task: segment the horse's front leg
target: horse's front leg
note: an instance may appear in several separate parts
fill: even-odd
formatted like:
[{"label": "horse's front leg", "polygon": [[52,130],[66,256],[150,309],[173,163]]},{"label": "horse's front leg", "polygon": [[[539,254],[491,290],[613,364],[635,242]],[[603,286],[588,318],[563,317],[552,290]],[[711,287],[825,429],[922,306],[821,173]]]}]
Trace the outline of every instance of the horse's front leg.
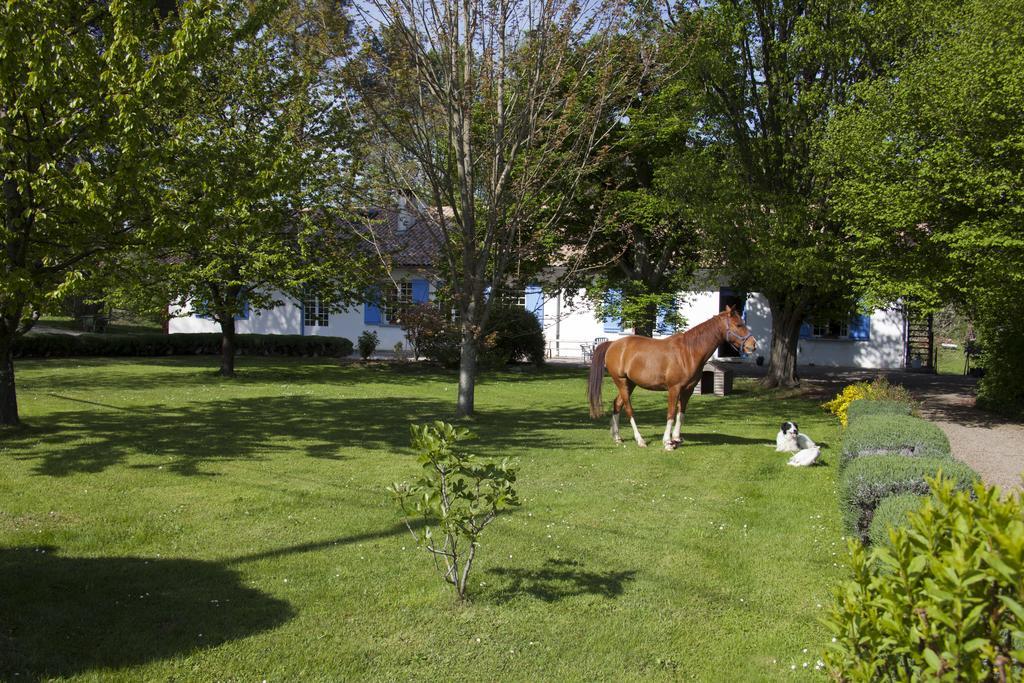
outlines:
[{"label": "horse's front leg", "polygon": [[[663,443],[665,450],[674,450],[677,444],[679,435],[679,395],[680,387],[671,385],[668,389],[668,398],[667,419],[663,439]],[[675,431],[673,435],[673,426],[675,423]]]},{"label": "horse's front leg", "polygon": [[678,408],[675,418],[675,422],[673,430],[673,440],[676,446],[680,445],[684,442],[681,436],[681,428],[684,420],[686,408],[689,400],[696,385],[689,386],[684,386],[680,391],[678,395]]}]

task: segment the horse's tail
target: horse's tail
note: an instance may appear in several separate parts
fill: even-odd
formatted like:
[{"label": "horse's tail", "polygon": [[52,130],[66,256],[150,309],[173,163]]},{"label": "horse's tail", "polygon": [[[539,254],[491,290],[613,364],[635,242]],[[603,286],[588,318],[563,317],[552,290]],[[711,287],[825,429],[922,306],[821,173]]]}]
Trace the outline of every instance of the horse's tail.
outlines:
[{"label": "horse's tail", "polygon": [[592,361],[589,376],[589,388],[588,395],[590,407],[590,414],[592,418],[600,417],[603,413],[601,394],[604,376],[605,363],[605,359],[608,349],[612,342],[606,341],[597,346],[594,350],[592,356]]}]

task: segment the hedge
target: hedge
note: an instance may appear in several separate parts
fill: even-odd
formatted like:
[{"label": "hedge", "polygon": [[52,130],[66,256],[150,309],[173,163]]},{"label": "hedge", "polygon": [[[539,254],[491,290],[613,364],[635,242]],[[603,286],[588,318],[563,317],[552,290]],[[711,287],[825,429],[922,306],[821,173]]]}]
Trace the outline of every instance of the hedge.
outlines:
[{"label": "hedge", "polygon": [[870,415],[897,415],[908,416],[914,413],[914,405],[908,401],[894,400],[880,400],[860,399],[852,402],[847,409],[847,418],[850,423],[854,422],[859,418]]},{"label": "hedge", "polygon": [[911,493],[888,496],[879,503],[874,512],[869,529],[869,540],[872,545],[886,545],[889,541],[889,528],[909,526],[909,513],[920,509],[924,502],[929,497]]},{"label": "hedge", "polygon": [[844,433],[839,465],[841,469],[849,465],[850,461],[863,456],[898,455],[914,457],[952,457],[948,439],[942,430],[932,423],[910,415],[878,414],[862,416],[850,422]]},{"label": "hedge", "polygon": [[947,457],[907,457],[899,455],[880,455],[873,457],[863,457],[852,460],[839,477],[839,499],[845,531],[867,543],[870,526],[875,510],[882,500],[895,494],[910,493],[924,496],[930,492],[925,478],[935,476],[940,470],[960,488],[967,488],[980,480],[976,472],[965,464]]},{"label": "hedge", "polygon": [[[153,356],[219,354],[221,350],[222,336],[216,333],[165,334],[161,333],[135,334],[87,334],[78,335],[58,334],[29,334],[16,339],[13,351],[15,357],[28,358],[91,356]],[[343,337],[287,335],[239,334],[235,337],[237,352],[242,355],[318,356],[343,357],[351,354],[353,345],[351,341]]]}]

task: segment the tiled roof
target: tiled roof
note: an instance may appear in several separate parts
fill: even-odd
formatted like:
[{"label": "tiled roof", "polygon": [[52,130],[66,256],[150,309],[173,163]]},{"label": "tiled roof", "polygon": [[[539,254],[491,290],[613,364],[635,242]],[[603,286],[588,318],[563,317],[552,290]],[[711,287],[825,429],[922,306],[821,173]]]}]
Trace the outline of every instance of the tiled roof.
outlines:
[{"label": "tiled roof", "polygon": [[430,221],[414,214],[393,209],[379,209],[369,212],[366,226],[375,247],[381,254],[390,258],[395,266],[433,267],[440,257],[439,238],[439,231]]}]

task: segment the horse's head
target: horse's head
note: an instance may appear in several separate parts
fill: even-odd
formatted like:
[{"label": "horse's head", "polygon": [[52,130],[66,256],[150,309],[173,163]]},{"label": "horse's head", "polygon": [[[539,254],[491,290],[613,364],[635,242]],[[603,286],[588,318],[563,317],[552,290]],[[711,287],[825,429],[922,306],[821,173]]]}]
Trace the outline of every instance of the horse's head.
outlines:
[{"label": "horse's head", "polygon": [[720,315],[724,318],[726,327],[725,338],[739,353],[752,354],[756,349],[756,342],[742,317],[731,306],[727,305],[725,309]]}]

